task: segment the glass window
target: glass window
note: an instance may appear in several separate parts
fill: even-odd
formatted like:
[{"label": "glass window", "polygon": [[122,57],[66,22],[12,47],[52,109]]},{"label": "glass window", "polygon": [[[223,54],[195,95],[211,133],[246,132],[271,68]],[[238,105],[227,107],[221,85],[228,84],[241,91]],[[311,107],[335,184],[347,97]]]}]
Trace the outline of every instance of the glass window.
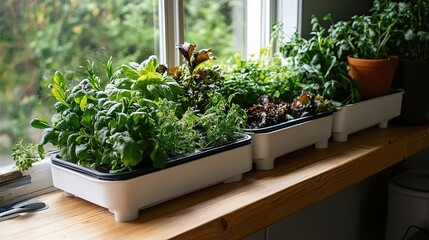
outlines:
[{"label": "glass window", "polygon": [[79,66],[85,65],[87,61],[105,63],[112,57],[114,63],[121,63],[131,61],[141,61],[153,54],[159,54],[159,29],[158,0],[5,0],[1,0],[0,5],[0,167],[12,164],[11,157],[12,147],[22,139],[26,142],[39,142],[41,131],[31,128],[29,123],[32,118],[39,116],[50,116],[52,101],[47,86],[52,81],[52,77],[55,70],[60,70],[68,76],[79,76],[82,70]]},{"label": "glass window", "polygon": [[277,17],[277,21],[283,23],[283,32],[285,33],[286,37],[290,37],[292,36],[294,32],[298,32],[298,24],[300,16],[300,1],[296,0],[278,0],[277,5],[277,12],[276,10]]},{"label": "glass window", "polygon": [[[154,54],[161,59],[167,59],[166,49],[175,54],[180,55],[173,45],[180,43],[176,41],[161,41],[161,35],[170,39],[177,33],[186,41],[198,44],[198,48],[212,48],[215,54],[222,63],[239,52],[243,57],[258,53],[260,48],[267,44],[271,27],[277,20],[285,23],[285,32],[295,31],[298,20],[299,0],[221,0],[217,1],[207,0],[18,0],[0,0],[0,174],[10,170],[12,161],[11,155],[13,147],[22,139],[26,143],[39,142],[41,131],[30,127],[30,119],[40,116],[50,116],[53,99],[47,87],[55,71],[60,70],[69,77],[82,75],[80,65],[85,65],[87,61],[105,64],[111,56],[115,64],[131,61],[141,61]],[[164,22],[170,26],[165,29]]]},{"label": "glass window", "polygon": [[204,48],[211,48],[213,51],[213,55],[217,57],[219,61],[225,61],[229,58],[234,56],[235,53],[246,54],[246,16],[245,12],[247,0],[221,0],[217,1],[207,0],[184,0],[183,4],[184,16],[184,41],[197,44],[199,49]]},{"label": "glass window", "polygon": [[[61,70],[70,81],[82,75],[81,65],[87,65],[86,61],[104,64],[112,57],[113,62],[119,64],[131,61],[140,62],[154,54],[164,63],[179,64],[179,53],[174,46],[183,40],[198,44],[198,48],[212,48],[220,62],[224,62],[238,53],[246,57],[258,53],[260,48],[268,43],[271,26],[276,21],[288,22],[286,26],[294,26],[297,15],[290,14],[298,9],[297,0],[132,0],[0,0],[0,175],[4,181],[21,177],[12,172],[12,148],[22,139],[25,145],[32,142],[39,142],[41,131],[30,126],[31,119],[40,116],[51,116],[54,99],[49,92],[48,86],[56,70]],[[31,183],[17,188],[7,188],[4,197],[0,197],[0,205],[39,195],[52,190],[52,182],[48,161],[41,161],[26,173],[31,176]]]}]

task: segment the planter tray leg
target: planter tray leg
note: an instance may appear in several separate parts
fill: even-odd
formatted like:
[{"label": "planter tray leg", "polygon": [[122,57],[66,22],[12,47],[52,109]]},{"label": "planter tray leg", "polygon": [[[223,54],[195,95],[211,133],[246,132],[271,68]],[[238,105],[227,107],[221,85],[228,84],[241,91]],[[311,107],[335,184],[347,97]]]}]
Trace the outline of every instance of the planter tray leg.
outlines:
[{"label": "planter tray leg", "polygon": [[234,176],[224,180],[223,182],[226,183],[230,183],[237,182],[242,180],[243,174],[238,174]]},{"label": "planter tray leg", "polygon": [[332,133],[333,140],[336,142],[346,142],[348,138],[348,133],[347,133],[341,132],[343,133]]},{"label": "planter tray leg", "polygon": [[130,208],[128,208],[124,210],[118,210],[108,209],[109,211],[110,212],[114,214],[115,218],[115,220],[120,222],[131,221],[136,220],[139,216],[139,212],[138,208],[137,210]]},{"label": "planter tray leg", "polygon": [[383,121],[378,124],[378,127],[381,128],[387,128],[388,126],[388,120],[384,121]]},{"label": "planter tray leg", "polygon": [[254,159],[253,161],[255,164],[255,168],[258,170],[270,170],[274,169],[274,158],[268,157],[267,158],[261,159]]},{"label": "planter tray leg", "polygon": [[64,190],[63,195],[66,197],[75,197],[75,195],[65,191]]},{"label": "planter tray leg", "polygon": [[324,140],[315,144],[315,146],[314,144],[315,148],[319,149],[323,149],[328,147],[328,139]]}]

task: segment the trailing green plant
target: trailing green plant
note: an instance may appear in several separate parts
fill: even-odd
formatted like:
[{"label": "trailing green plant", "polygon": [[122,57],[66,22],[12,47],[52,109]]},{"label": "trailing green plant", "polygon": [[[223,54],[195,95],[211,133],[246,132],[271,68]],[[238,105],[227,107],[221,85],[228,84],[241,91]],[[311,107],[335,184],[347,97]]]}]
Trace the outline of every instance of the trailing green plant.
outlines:
[{"label": "trailing green plant", "polygon": [[87,76],[73,87],[69,87],[63,74],[58,71],[54,77],[54,82],[50,86],[52,94],[57,101],[54,106],[56,112],[52,117],[51,123],[40,117],[32,120],[31,125],[36,128],[44,129],[40,145],[51,143],[59,149],[61,158],[71,162],[97,169],[102,169],[112,172],[121,172],[136,168],[143,165],[152,165],[158,168],[162,168],[169,157],[194,152],[196,148],[204,148],[223,143],[239,138],[243,132],[245,115],[229,100],[225,100],[221,95],[215,95],[210,98],[210,102],[203,111],[194,111],[192,107],[184,110],[177,100],[183,98],[183,88],[172,78],[166,74],[162,74],[158,72],[163,66],[158,64],[156,57],[152,56],[141,63],[129,63],[113,69],[111,60],[105,66],[106,76],[109,82],[104,89],[100,87],[101,78],[94,73],[92,63],[85,68]]},{"label": "trailing green plant", "polygon": [[[346,62],[341,60],[343,52],[343,48],[337,46],[335,39],[328,35],[327,31],[319,22],[317,18],[313,16],[311,21],[312,25],[311,39],[307,39],[300,37],[296,32],[290,39],[290,41],[280,41],[280,51],[286,60],[286,64],[291,66],[293,75],[301,85],[304,91],[308,91],[320,95],[324,98],[332,100],[333,104],[337,105],[353,103],[360,100],[360,95],[356,88],[356,81],[348,76],[348,66]],[[329,15],[324,19],[330,19]]]},{"label": "trailing green plant", "polygon": [[369,15],[355,15],[350,20],[340,21],[334,24],[329,14],[325,18],[331,21],[332,24],[329,29],[330,36],[335,42],[340,52],[346,52],[351,54],[354,58],[369,59],[387,59],[390,57],[391,53],[388,43],[391,37],[392,37],[393,29],[397,22],[397,20],[382,14],[373,14]]},{"label": "trailing green plant", "polygon": [[392,29],[392,35],[388,43],[391,49],[393,54],[397,55],[401,58],[406,59],[429,59],[429,2],[426,0],[406,0],[402,1],[388,0],[375,0],[370,13],[377,15],[381,15],[386,18],[391,19],[390,22],[396,21],[396,23]]}]

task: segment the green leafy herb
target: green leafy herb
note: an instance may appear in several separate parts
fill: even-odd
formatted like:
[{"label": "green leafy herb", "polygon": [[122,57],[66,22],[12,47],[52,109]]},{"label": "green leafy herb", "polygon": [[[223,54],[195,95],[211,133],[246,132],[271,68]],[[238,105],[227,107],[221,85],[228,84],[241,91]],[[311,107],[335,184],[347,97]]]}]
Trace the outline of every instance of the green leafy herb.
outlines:
[{"label": "green leafy herb", "polygon": [[[104,88],[100,85],[102,77],[95,75],[94,64],[90,63],[85,67],[86,76],[71,88],[67,86],[64,76],[59,72],[55,74],[52,93],[57,101],[54,106],[56,113],[52,116],[51,123],[40,117],[32,120],[31,125],[36,128],[43,129],[40,145],[51,143],[59,149],[61,158],[74,163],[101,170],[107,169],[111,173],[121,172],[147,165],[162,168],[169,157],[195,152],[196,148],[204,148],[223,143],[241,137],[245,115],[243,110],[232,104],[216,93],[211,92],[210,81],[213,69],[196,68],[193,78],[203,85],[207,83],[208,88],[200,87],[201,94],[188,103],[185,109],[182,101],[186,95],[183,90],[184,86],[165,73],[169,70],[159,66],[156,57],[152,56],[141,63],[131,62],[114,69],[111,60],[105,65],[107,84]],[[190,62],[197,67],[209,53],[205,50],[196,54],[191,52],[195,59]],[[199,105],[200,98],[207,100],[205,105]]]},{"label": "green leafy herb", "polygon": [[13,152],[12,156],[16,166],[17,166],[19,171],[22,172],[26,171],[32,164],[37,162],[44,158],[44,151],[42,146],[40,145],[35,145],[31,143],[27,146],[23,145],[22,141],[21,141],[13,148]]},{"label": "green leafy herb", "polygon": [[224,66],[225,74],[225,81],[222,82],[221,90],[223,95],[227,96],[235,94],[234,102],[245,108],[252,106],[257,100],[260,95],[267,95],[271,98],[276,99],[282,99],[290,101],[302,91],[302,86],[298,81],[299,79],[293,76],[292,68],[282,65],[280,57],[271,57],[267,60],[264,55],[260,55],[259,58],[246,60],[241,59],[241,57],[238,53],[236,56],[236,63],[231,66]]},{"label": "green leafy herb", "polygon": [[[291,66],[293,75],[302,84],[303,90],[318,94],[327,99],[330,99],[336,105],[353,103],[360,100],[360,95],[356,88],[357,84],[355,80],[350,78],[348,74],[348,66],[346,62],[341,60],[343,53],[343,48],[339,48],[335,39],[330,36],[325,28],[321,26],[317,18],[313,16],[312,21],[312,37],[308,40],[301,37],[295,32],[290,41],[281,42],[280,51],[286,59],[286,64]],[[330,19],[329,15],[324,19]]]},{"label": "green leafy herb", "polygon": [[429,21],[429,2],[426,0],[402,1],[384,0],[375,0],[370,14],[383,16],[391,22],[396,22],[392,29],[392,34],[388,44],[394,55],[398,55],[400,58],[407,59],[429,59],[429,25],[427,24]]},{"label": "green leafy herb", "polygon": [[210,60],[214,60],[217,59],[209,54],[213,53],[211,49],[206,49],[196,50],[196,46],[197,45],[185,42],[185,43],[177,46],[177,47],[187,63],[183,65],[167,69],[165,72],[179,83],[184,89],[185,93],[179,100],[184,109],[191,108],[199,111],[203,111],[206,105],[210,103],[212,97],[215,93],[220,91],[220,85],[223,80],[222,70],[216,66],[210,66]]},{"label": "green leafy herb", "polygon": [[212,98],[212,102],[208,105],[204,114],[200,118],[199,123],[203,128],[203,134],[200,143],[200,147],[204,148],[215,145],[219,145],[238,138],[243,134],[243,130],[245,126],[245,120],[247,117],[245,111],[236,104],[232,103],[233,95],[226,99],[219,93],[215,93]]},{"label": "green leafy herb", "polygon": [[[389,40],[392,36],[393,27],[394,27],[397,21],[394,19],[382,14],[373,14],[371,15],[355,15],[350,20],[344,21],[340,21],[331,25],[329,32],[336,45],[343,51],[349,51],[355,58],[370,59],[386,59],[390,57],[390,49],[388,44]],[[332,21],[329,15],[326,18]]]}]

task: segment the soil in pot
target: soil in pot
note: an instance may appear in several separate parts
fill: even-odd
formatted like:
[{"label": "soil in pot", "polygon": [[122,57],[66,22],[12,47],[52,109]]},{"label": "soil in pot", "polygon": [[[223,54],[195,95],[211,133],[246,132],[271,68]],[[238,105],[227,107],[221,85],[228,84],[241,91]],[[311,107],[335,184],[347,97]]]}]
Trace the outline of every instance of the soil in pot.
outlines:
[{"label": "soil in pot", "polygon": [[398,63],[399,57],[393,56],[389,59],[358,59],[348,55],[348,62],[350,67],[349,75],[354,78],[358,81],[357,88],[361,95],[363,99],[368,99],[389,94],[391,92],[393,77]]}]

